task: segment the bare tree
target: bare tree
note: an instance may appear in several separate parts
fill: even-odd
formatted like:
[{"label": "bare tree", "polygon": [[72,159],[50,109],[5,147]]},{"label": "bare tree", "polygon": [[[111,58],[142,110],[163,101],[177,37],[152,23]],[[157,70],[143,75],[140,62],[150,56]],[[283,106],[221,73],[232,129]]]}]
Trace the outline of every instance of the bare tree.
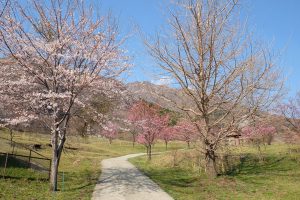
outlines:
[{"label": "bare tree", "polygon": [[162,34],[158,34],[156,39],[146,42],[150,53],[156,60],[160,68],[165,72],[164,76],[169,76],[173,79],[175,87],[179,86],[187,103],[183,104],[174,101],[166,96],[161,96],[166,100],[172,103],[186,113],[197,128],[199,140],[199,148],[206,160],[206,171],[210,177],[216,177],[218,173],[216,163],[218,149],[225,139],[238,133],[243,125],[251,123],[251,117],[261,111],[265,111],[278,96],[281,86],[279,74],[271,53],[261,45],[257,45],[246,32],[244,26],[239,25],[237,11],[237,0],[190,0],[186,1],[177,1],[176,6],[172,7],[167,31]]},{"label": "bare tree", "polygon": [[300,91],[295,97],[291,99],[287,102],[283,104],[278,106],[277,110],[284,116],[285,120],[286,121],[287,121],[289,126],[287,127],[291,130],[297,133],[300,133]]},{"label": "bare tree", "polygon": [[89,108],[84,110],[102,122],[105,117],[102,113],[90,106],[92,97],[98,94],[104,94],[109,97],[119,94],[122,84],[115,79],[130,66],[126,63],[128,59],[121,47],[124,41],[118,34],[118,27],[114,19],[110,16],[96,17],[92,8],[88,8],[82,1],[60,0],[43,1],[35,0],[19,3],[14,1],[14,6],[10,7],[0,23],[0,45],[1,54],[13,64],[0,63],[1,77],[7,81],[0,82],[0,98],[9,104],[13,104],[14,109],[18,109],[18,114],[28,118],[37,118],[44,121],[51,131],[52,149],[52,161],[50,182],[51,190],[57,191],[57,180],[58,168],[62,151],[64,146],[71,118],[75,116],[80,107]]}]

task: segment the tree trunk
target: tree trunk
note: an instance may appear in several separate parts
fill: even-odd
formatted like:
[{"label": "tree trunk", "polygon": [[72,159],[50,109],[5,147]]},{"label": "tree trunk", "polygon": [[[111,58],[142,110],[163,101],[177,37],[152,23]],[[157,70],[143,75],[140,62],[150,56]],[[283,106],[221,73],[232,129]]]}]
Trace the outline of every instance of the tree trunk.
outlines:
[{"label": "tree trunk", "polygon": [[65,137],[65,133],[63,137],[64,138],[59,139],[58,132],[59,131],[55,131],[53,134],[52,139],[52,161],[51,165],[50,182],[50,190],[52,191],[56,191],[58,190],[57,186],[58,176],[58,169],[62,151],[63,149],[64,143],[66,138]]},{"label": "tree trunk", "polygon": [[12,128],[9,128],[10,138],[10,145],[12,148],[13,144],[13,132]]},{"label": "tree trunk", "polygon": [[52,161],[51,165],[50,182],[50,190],[53,191],[57,191],[57,183],[58,165],[58,154],[57,150],[58,146],[58,132],[56,131],[55,130],[52,136]]},{"label": "tree trunk", "polygon": [[238,145],[239,147],[240,143],[240,139],[238,138],[236,139],[237,143],[236,145]]},{"label": "tree trunk", "polygon": [[57,191],[57,183],[58,167],[58,159],[57,152],[54,148],[53,150],[53,154],[51,166],[50,184],[50,190],[53,191]]},{"label": "tree trunk", "polygon": [[217,172],[216,161],[216,157],[215,152],[216,151],[207,149],[206,152],[205,159],[206,157],[206,172],[209,178],[213,178],[217,177]]},{"label": "tree trunk", "polygon": [[135,142],[136,140],[135,135],[132,135],[132,141],[133,149],[135,146]]},{"label": "tree trunk", "polygon": [[168,148],[168,143],[169,142],[165,141],[165,147],[166,151]]},{"label": "tree trunk", "polygon": [[188,149],[190,149],[190,143],[191,142],[187,141]]},{"label": "tree trunk", "polygon": [[148,154],[148,160],[150,161],[152,158],[152,147],[153,146],[149,145]]}]

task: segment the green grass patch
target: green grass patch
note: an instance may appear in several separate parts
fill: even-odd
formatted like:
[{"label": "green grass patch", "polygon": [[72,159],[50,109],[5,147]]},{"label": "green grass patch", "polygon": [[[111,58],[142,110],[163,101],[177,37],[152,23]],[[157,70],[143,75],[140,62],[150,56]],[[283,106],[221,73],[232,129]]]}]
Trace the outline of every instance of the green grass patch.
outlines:
[{"label": "green grass patch", "polygon": [[[66,143],[65,147],[72,147],[65,149],[60,162],[58,187],[60,191],[54,193],[49,191],[48,173],[28,169],[15,161],[14,165],[7,168],[3,175],[3,166],[0,167],[0,199],[28,199],[32,200],[37,199],[43,199],[47,200],[58,199],[72,199],[81,200],[90,199],[93,191],[101,172],[100,161],[106,158],[115,157],[132,153],[145,152],[145,148],[141,145],[136,145],[134,149],[131,142],[127,141],[116,140],[110,145],[107,140],[93,136],[85,138],[75,137],[68,137]],[[16,132],[14,138],[14,140],[23,144],[41,144],[43,148],[37,151],[51,159],[51,149],[48,145],[50,142],[50,135],[46,135],[33,133],[26,133]],[[0,152],[12,152],[10,144],[0,139]],[[163,143],[158,143],[153,150],[157,152],[166,150]],[[186,144],[173,142],[175,143],[170,144],[170,149],[182,148]],[[16,148],[14,153],[21,155],[28,155],[28,151],[20,148]],[[0,137],[9,138],[8,131],[0,131]],[[1,166],[4,158],[2,156],[0,164]]]},{"label": "green grass patch", "polygon": [[263,152],[263,160],[259,160],[262,156],[258,154],[256,149],[252,147],[238,147],[230,151],[236,155],[243,153],[243,158],[232,167],[232,170],[214,179],[210,179],[205,175],[204,170],[195,159],[193,150],[185,151],[172,152],[161,155],[155,155],[149,163],[146,157],[140,157],[129,160],[134,164],[149,177],[156,182],[176,200],[225,199],[258,199],[262,200],[267,199],[288,199],[292,200],[299,199],[300,195],[300,153],[290,153],[290,149],[297,149],[297,146],[289,146],[282,144],[276,144],[266,147]]}]

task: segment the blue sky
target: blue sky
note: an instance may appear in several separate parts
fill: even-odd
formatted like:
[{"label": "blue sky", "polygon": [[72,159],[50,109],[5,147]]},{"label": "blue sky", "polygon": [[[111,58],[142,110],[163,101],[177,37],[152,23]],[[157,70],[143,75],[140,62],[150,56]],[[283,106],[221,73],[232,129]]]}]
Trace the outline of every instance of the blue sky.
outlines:
[{"label": "blue sky", "polygon": [[[264,42],[271,43],[274,48],[274,53],[281,52],[280,60],[278,63],[282,68],[284,74],[287,78],[286,86],[289,90],[289,96],[293,95],[299,90],[300,82],[300,0],[241,0],[243,7],[244,14],[248,16],[250,28],[258,38],[261,38]],[[164,3],[168,0],[102,0],[100,4],[103,11],[111,10],[119,19],[121,31],[128,32],[136,25],[140,26],[141,30],[148,35],[154,34],[165,23],[164,8]],[[145,80],[152,81],[156,79],[154,69],[155,64],[147,54],[138,33],[134,32],[133,36],[128,40],[126,47],[133,58],[134,68],[132,73],[128,80],[129,82],[136,81],[141,81]]]}]

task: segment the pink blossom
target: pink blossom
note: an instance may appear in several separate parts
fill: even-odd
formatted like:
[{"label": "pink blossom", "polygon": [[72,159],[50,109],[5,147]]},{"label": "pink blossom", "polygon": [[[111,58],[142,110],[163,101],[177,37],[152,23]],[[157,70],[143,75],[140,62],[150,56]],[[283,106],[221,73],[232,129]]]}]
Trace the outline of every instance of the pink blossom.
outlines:
[{"label": "pink blossom", "polygon": [[[9,6],[0,21],[0,53],[2,58],[7,58],[0,60],[0,102],[6,106],[9,116],[4,116],[11,119],[23,117],[34,116],[44,123],[51,130],[52,148],[51,186],[53,190],[57,190],[57,175],[59,161],[69,128],[69,122],[83,107],[87,115],[99,123],[110,120],[92,105],[92,99],[101,94],[109,98],[116,97],[122,93],[124,86],[116,79],[131,66],[128,62],[129,58],[121,47],[124,42],[119,36],[118,27],[115,22],[111,20],[111,16],[95,17],[90,9],[87,9],[83,1],[77,1],[71,2],[54,0],[50,6],[44,1],[28,1],[33,8],[29,10],[21,3],[15,0],[13,6]],[[11,124],[17,122],[11,120]],[[64,9],[60,8],[64,5]]]},{"label": "pink blossom", "polygon": [[252,139],[257,139],[265,136],[272,135],[276,132],[276,128],[270,125],[261,123],[257,125],[247,126],[242,129],[242,136],[243,138]]},{"label": "pink blossom", "polygon": [[134,124],[139,131],[139,136],[138,134],[137,141],[140,143],[145,145],[147,149],[148,155],[150,160],[151,158],[151,153],[152,147],[160,136],[161,132],[168,126],[169,119],[169,115],[160,115],[159,112],[159,107],[155,105],[150,105],[147,103],[143,101],[139,101],[133,105],[129,111],[128,118],[131,123]]},{"label": "pink blossom", "polygon": [[103,130],[100,132],[100,136],[101,135],[109,140],[110,144],[112,143],[112,140],[117,138],[118,134],[118,129],[117,125],[111,122],[108,122],[107,124],[103,126]]},{"label": "pink blossom", "polygon": [[176,134],[177,139],[185,142],[189,145],[187,146],[190,147],[190,143],[196,140],[197,138],[197,133],[198,131],[196,126],[195,123],[190,122],[186,120],[183,120],[179,122],[178,123],[175,127],[177,133]]},{"label": "pink blossom", "polygon": [[165,142],[166,148],[167,150],[167,146],[169,142],[176,139],[176,136],[177,130],[175,126],[168,126],[164,128],[163,128],[159,136],[159,138],[163,140]]}]

